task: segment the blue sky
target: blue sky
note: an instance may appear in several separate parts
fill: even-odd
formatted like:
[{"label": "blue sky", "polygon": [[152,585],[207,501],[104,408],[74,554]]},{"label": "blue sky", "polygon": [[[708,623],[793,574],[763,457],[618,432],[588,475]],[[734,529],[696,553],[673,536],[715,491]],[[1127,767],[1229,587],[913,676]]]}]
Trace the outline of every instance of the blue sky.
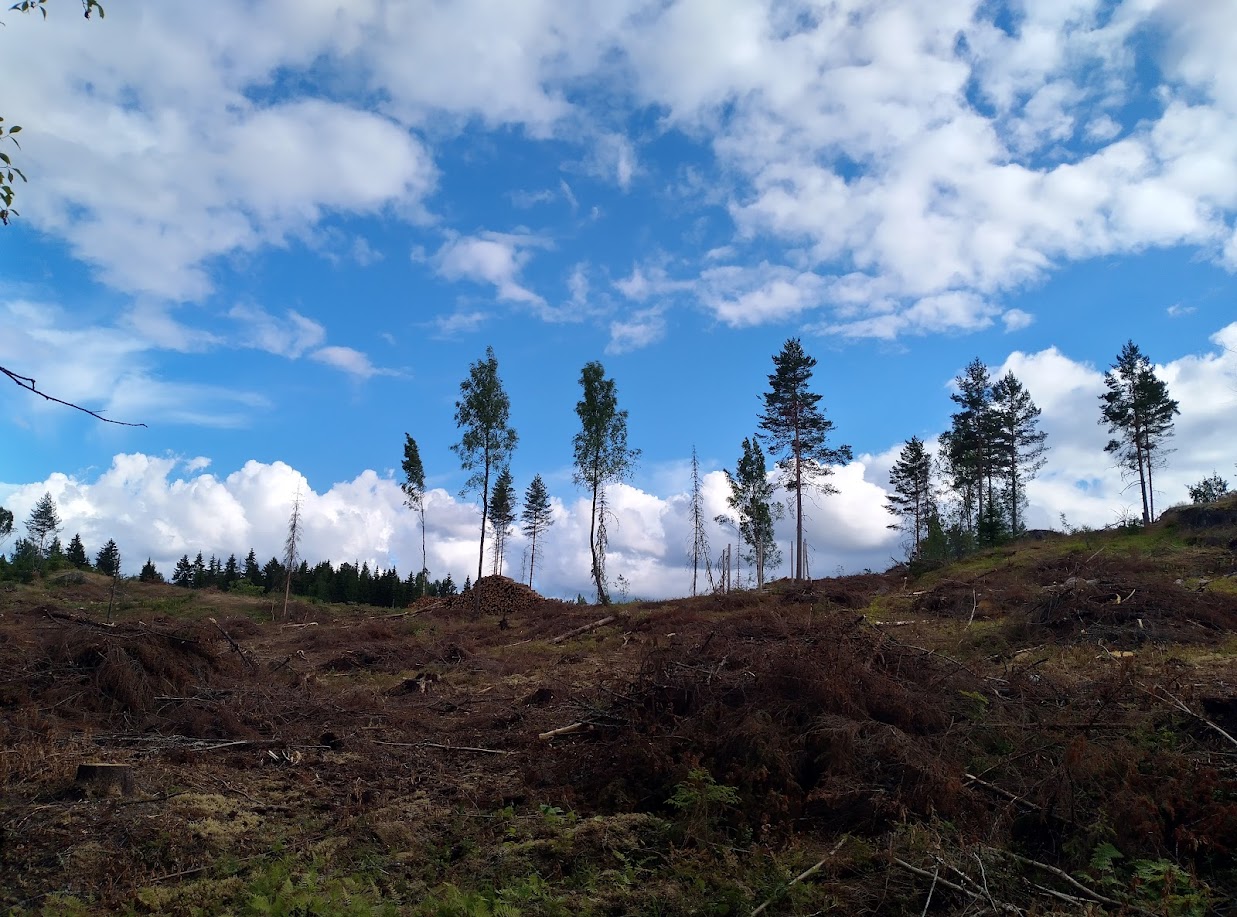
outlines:
[{"label": "blue sky", "polygon": [[1184,486],[1215,469],[1234,478],[1237,380],[1237,8],[1226,2],[808,3],[717,0],[426,4],[393,0],[139,5],[114,1],[101,22],[54,3],[48,20],[6,13],[0,44],[10,89],[0,115],[23,126],[17,220],[0,235],[0,365],[36,378],[43,390],[148,428],[106,426],[11,388],[0,396],[0,502],[21,514],[48,488],[89,547],[115,537],[128,563],[173,561],[183,551],[276,553],[295,491],[307,494],[308,555],[409,567],[419,536],[391,481],[406,430],[419,440],[431,485],[431,570],[475,570],[475,515],[454,456],[454,400],[470,363],[494,346],[521,440],[512,467],[520,491],[540,472],[560,503],[541,589],[566,596],[587,588],[587,550],[570,465],[580,367],[599,358],[617,383],[641,466],[611,500],[619,516],[611,567],[644,595],[672,595],[686,589],[684,495],[690,451],[699,449],[711,511],[725,510],[721,475],[754,427],[772,356],[793,335],[818,359],[817,390],[857,462],[835,475],[842,492],[812,507],[813,572],[881,566],[900,550],[881,507],[890,462],[907,436],[933,437],[949,424],[949,381],[974,356],[1019,374],[1043,409],[1051,460],[1029,491],[1032,524],[1113,522],[1132,504],[1096,421],[1100,373],[1131,337],[1160,365],[1183,409],[1161,504],[1184,498]]}]

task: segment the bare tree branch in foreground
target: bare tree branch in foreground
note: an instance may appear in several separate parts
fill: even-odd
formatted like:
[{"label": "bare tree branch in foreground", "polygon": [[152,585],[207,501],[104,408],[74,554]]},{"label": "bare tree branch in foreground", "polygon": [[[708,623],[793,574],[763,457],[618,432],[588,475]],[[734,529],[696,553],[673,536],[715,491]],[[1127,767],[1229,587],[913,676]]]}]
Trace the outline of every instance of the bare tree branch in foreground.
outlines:
[{"label": "bare tree branch in foreground", "polygon": [[9,378],[18,386],[44,398],[45,399],[85,413],[101,421],[122,426],[133,427],[147,427],[146,423],[130,423],[108,418],[94,411],[71,402],[62,400],[37,389],[35,379],[18,374],[0,365],[0,373]]}]

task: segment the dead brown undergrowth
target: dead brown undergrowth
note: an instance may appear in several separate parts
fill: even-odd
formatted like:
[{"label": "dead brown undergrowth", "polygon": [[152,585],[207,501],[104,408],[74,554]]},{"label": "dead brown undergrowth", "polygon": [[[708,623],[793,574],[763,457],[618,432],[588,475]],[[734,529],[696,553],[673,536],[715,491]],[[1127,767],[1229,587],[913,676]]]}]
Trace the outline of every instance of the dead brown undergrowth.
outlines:
[{"label": "dead brown undergrowth", "polygon": [[[1054,880],[1039,866],[1034,881],[996,852],[1007,851],[1085,878],[1155,914],[1130,872],[1095,873],[1092,858],[1109,844],[1130,863],[1168,864],[1216,902],[1237,891],[1237,747],[1223,737],[1237,719],[1236,598],[1197,584],[1225,573],[1223,556],[1205,551],[1176,555],[1161,568],[1116,550],[1036,544],[1034,556],[1011,552],[917,582],[900,572],[609,609],[546,600],[508,580],[482,581],[480,595],[395,611],[304,605],[290,621],[269,621],[269,603],[203,605],[172,617],[134,608],[107,627],[83,595],[62,587],[6,596],[0,624],[0,906],[35,912],[49,891],[78,895],[98,911],[125,910],[140,889],[169,888],[278,855],[336,870],[377,862],[374,882],[409,906],[440,883],[523,881],[526,868],[557,884],[611,875],[617,854],[671,906],[669,913],[694,913],[690,888],[742,870],[748,884],[787,851],[825,851],[849,837],[837,861],[797,887],[810,914],[829,898],[852,913],[920,913],[933,870],[971,875],[984,863],[999,901],[1063,903],[1034,889]],[[72,784],[76,763],[94,759],[134,765],[138,792],[133,799],[95,799]],[[645,849],[588,847],[590,837],[632,818]],[[940,885],[933,913],[974,913],[976,898]],[[624,914],[631,900],[617,884],[590,893]],[[731,889],[749,910],[786,883],[786,876],[757,892]],[[538,826],[525,846],[512,846],[525,825]],[[181,602],[186,594],[165,588],[163,602]]]}]

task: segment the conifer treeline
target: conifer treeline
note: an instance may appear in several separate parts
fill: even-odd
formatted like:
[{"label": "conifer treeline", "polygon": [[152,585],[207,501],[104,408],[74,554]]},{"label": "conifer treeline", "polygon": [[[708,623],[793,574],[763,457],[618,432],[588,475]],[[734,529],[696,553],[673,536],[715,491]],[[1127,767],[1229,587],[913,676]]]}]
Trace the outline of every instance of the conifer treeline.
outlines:
[{"label": "conifer treeline", "polygon": [[[959,409],[951,418],[951,428],[940,436],[940,449],[935,459],[918,436],[907,440],[890,473],[891,492],[886,505],[900,520],[889,527],[903,530],[908,536],[908,556],[912,563],[932,565],[1023,535],[1025,531],[1026,487],[1044,464],[1046,434],[1039,429],[1040,410],[1012,371],[995,381],[983,361],[975,358],[956,379],[952,399]],[[1178,403],[1169,397],[1166,384],[1156,376],[1150,360],[1130,340],[1104,376],[1105,392],[1100,395],[1100,422],[1112,436],[1104,451],[1114,455],[1126,481],[1139,487],[1143,526],[1155,520],[1153,472],[1164,466]],[[1191,498],[1197,501],[1223,491],[1228,484],[1214,475],[1217,481],[1189,487]]]},{"label": "conifer treeline", "polygon": [[[366,561],[359,565],[344,562],[336,566],[327,560],[312,566],[302,560],[291,576],[291,594],[331,602],[367,604],[379,606],[402,606],[419,597],[453,595],[459,591],[450,574],[440,580],[430,580],[424,572],[401,578],[395,567],[371,569]],[[200,551],[192,561],[186,554],[178,561],[170,579],[172,585],[193,589],[214,588],[251,594],[277,592],[283,589],[287,572],[283,562],[273,557],[260,567],[252,549],[242,563],[232,554],[223,562],[213,555],[207,560]],[[164,579],[149,561],[138,579],[160,581]]]}]

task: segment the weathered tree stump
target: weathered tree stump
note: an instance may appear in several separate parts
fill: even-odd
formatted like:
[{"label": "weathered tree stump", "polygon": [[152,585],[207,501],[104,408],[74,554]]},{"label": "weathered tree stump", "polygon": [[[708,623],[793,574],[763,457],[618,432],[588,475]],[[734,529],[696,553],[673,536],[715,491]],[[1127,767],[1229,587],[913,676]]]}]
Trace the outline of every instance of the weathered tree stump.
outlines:
[{"label": "weathered tree stump", "polygon": [[78,765],[74,782],[89,793],[106,796],[113,795],[128,796],[133,794],[133,780],[131,766],[127,764],[122,764],[95,762],[83,762]]}]

